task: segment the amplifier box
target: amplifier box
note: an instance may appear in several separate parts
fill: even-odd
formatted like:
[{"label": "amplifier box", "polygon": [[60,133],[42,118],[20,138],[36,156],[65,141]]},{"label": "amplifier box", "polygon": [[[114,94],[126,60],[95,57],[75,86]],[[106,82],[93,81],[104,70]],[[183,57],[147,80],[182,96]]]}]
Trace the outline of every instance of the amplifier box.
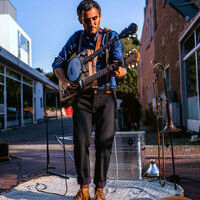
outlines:
[{"label": "amplifier box", "polygon": [[[115,137],[113,144],[112,151],[108,173],[107,175],[108,179],[133,180],[138,180],[142,178],[142,169],[144,162],[145,157],[144,156],[144,138],[145,132],[143,131],[134,131],[130,132],[116,132]],[[91,177],[95,176],[94,175],[95,161],[95,148],[94,144],[95,136],[93,132],[92,136],[89,150],[90,154],[90,161]]]},{"label": "amplifier box", "polygon": [[1,160],[5,160],[9,159],[9,146],[8,142],[0,142],[0,162]]}]

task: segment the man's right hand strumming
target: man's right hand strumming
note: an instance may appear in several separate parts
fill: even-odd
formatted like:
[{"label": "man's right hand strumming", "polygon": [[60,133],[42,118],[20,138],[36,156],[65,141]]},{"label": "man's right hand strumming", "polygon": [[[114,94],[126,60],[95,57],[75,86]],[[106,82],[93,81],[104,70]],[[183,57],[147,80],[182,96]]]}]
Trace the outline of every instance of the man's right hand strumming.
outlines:
[{"label": "man's right hand strumming", "polygon": [[78,88],[78,85],[68,80],[67,79],[65,75],[65,73],[63,69],[61,68],[56,68],[54,71],[56,75],[56,77],[57,77],[59,81],[59,85],[61,85],[62,89],[65,90],[65,91],[70,93],[70,91],[75,90]]},{"label": "man's right hand strumming", "polygon": [[75,90],[79,89],[78,88],[78,85],[66,79],[67,80],[65,80],[61,82],[62,86],[63,89],[68,92]]}]

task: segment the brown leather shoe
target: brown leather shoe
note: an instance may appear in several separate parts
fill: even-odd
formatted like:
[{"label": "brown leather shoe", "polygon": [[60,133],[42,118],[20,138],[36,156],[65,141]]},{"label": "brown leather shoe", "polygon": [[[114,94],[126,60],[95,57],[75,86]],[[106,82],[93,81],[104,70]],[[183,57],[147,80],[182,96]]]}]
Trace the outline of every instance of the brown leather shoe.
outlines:
[{"label": "brown leather shoe", "polygon": [[103,192],[103,188],[95,188],[95,192],[94,199],[97,200],[106,200]]},{"label": "brown leather shoe", "polygon": [[89,191],[89,186],[87,185],[83,185],[85,186],[81,186],[80,190],[78,191],[76,195],[73,199],[74,200],[90,200]]}]

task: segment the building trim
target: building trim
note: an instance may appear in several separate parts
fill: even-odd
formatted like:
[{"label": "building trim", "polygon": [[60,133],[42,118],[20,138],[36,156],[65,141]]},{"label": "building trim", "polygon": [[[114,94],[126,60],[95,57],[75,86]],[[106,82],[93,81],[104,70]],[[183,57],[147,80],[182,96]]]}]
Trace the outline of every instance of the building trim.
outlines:
[{"label": "building trim", "polygon": [[4,63],[8,64],[9,66],[10,64],[14,67],[12,68],[30,77],[34,80],[40,81],[42,83],[47,87],[55,91],[56,92],[58,92],[58,86],[47,78],[47,77],[42,74],[28,65],[21,61],[16,57],[3,48],[1,46],[0,49],[0,57]]},{"label": "building trim", "polygon": [[200,18],[200,13],[198,14],[197,14],[196,18],[194,20],[189,26],[186,30],[187,31],[183,31],[185,32],[180,36],[179,41],[179,43],[182,42],[182,41],[190,31],[195,24]]},{"label": "building trim", "polygon": [[183,57],[183,61],[184,61],[188,58],[196,51],[200,48],[200,43],[195,47],[188,53]]}]

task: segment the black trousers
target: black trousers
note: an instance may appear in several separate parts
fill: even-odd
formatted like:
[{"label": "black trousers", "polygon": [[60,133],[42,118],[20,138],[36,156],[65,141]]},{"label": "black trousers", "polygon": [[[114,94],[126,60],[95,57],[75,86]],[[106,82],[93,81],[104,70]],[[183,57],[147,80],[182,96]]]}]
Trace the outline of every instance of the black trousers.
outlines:
[{"label": "black trousers", "polygon": [[95,136],[96,158],[94,180],[96,187],[104,187],[106,183],[106,178],[110,160],[110,158],[115,131],[114,124],[115,117],[116,101],[115,97],[114,92],[109,94],[101,93],[94,94],[94,91],[90,90],[87,94],[84,94],[76,98],[73,103],[73,126],[74,152],[75,164],[78,177],[78,184],[83,185],[91,183],[90,172],[89,152],[88,148],[90,144],[90,140],[92,132],[93,126],[95,123]]}]

